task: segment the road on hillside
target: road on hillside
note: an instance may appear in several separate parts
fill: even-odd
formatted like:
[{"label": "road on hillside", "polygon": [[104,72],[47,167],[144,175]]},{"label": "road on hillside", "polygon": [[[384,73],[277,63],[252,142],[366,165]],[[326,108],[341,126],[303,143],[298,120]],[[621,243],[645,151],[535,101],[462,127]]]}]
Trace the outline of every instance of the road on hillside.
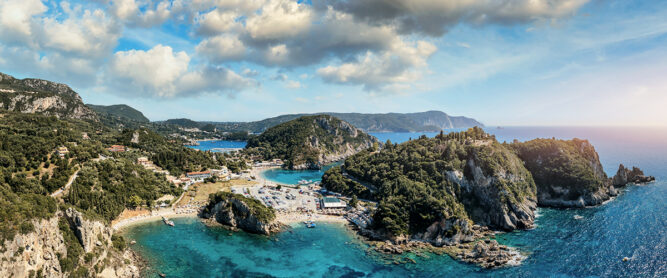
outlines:
[{"label": "road on hillside", "polygon": [[54,198],[60,195],[71,186],[71,185],[78,176],[78,174],[79,170],[77,170],[70,178],[66,184],[66,185],[62,187],[56,191],[51,194],[51,197],[55,197]]}]

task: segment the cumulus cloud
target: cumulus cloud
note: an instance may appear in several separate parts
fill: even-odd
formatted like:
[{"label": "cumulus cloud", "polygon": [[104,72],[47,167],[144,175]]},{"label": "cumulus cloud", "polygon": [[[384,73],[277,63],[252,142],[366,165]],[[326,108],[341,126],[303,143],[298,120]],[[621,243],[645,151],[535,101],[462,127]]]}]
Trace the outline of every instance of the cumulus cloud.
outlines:
[{"label": "cumulus cloud", "polygon": [[282,39],[295,36],[305,31],[309,28],[314,16],[312,9],[306,4],[288,0],[271,0],[264,4],[260,12],[252,15],[246,21],[246,28],[249,34],[253,39],[262,40],[269,40]]},{"label": "cumulus cloud", "polygon": [[195,70],[189,70],[190,58],[186,52],[174,52],[170,46],[158,45],[147,51],[138,50],[120,51],[115,53],[109,67],[109,74],[115,84],[128,88],[137,88],[142,96],[167,98],[211,92],[229,92],[246,88],[254,85],[253,81],[244,78],[230,70],[219,67],[202,67]]},{"label": "cumulus cloud", "polygon": [[220,63],[233,60],[238,60],[244,57],[246,50],[244,45],[237,37],[225,35],[222,35],[203,40],[196,48],[196,52],[216,63]]},{"label": "cumulus cloud", "polygon": [[451,0],[447,1],[433,0],[333,0],[318,5],[327,6],[333,6],[337,10],[354,15],[358,20],[381,25],[396,25],[400,33],[406,34],[411,33],[420,33],[432,36],[441,36],[450,28],[460,23],[481,24],[510,24],[527,22],[537,20],[551,20],[571,15],[589,0]]},{"label": "cumulus cloud", "polygon": [[33,17],[41,14],[47,11],[47,7],[39,0],[5,0],[0,2],[0,27],[0,37],[3,41],[11,43],[23,43],[32,44],[33,24]]},{"label": "cumulus cloud", "polygon": [[415,82],[421,75],[421,70],[427,65],[426,59],[434,53],[437,49],[433,44],[423,41],[419,41],[413,46],[397,41],[391,49],[380,54],[376,54],[369,51],[359,61],[345,63],[335,66],[330,65],[317,70],[317,73],[323,78],[325,82],[343,84],[362,85],[366,91],[377,91],[383,89],[387,89],[389,85]]},{"label": "cumulus cloud", "polygon": [[[205,92],[228,92],[258,85],[251,78],[258,76],[258,71],[249,69],[240,75],[228,69],[229,63],[245,63],[280,69],[299,67],[317,67],[316,76],[329,83],[357,85],[368,91],[396,90],[418,80],[428,70],[428,59],[437,49],[429,40],[435,40],[456,24],[513,24],[537,21],[552,21],[574,14],[587,0],[348,0],[303,1],[289,0],[101,0],[71,4],[62,1],[59,6],[52,2],[36,0],[0,0],[0,52],[13,54],[17,57],[2,57],[5,65],[21,61],[53,76],[71,74],[71,78],[114,88],[120,80],[124,91],[138,90],[143,96],[174,97]],[[166,24],[190,27],[184,32],[169,37],[198,42],[196,46],[177,46],[167,38],[152,38],[145,49],[114,52],[121,35]],[[298,82],[286,79],[282,83],[289,88],[304,87]],[[165,43],[186,51],[175,51]],[[462,42],[460,47],[470,47]]]},{"label": "cumulus cloud", "polygon": [[119,19],[131,25],[149,27],[161,24],[170,18],[172,14],[172,5],[171,1],[146,1],[138,2],[134,0],[117,0],[112,2],[110,9],[113,14]]}]

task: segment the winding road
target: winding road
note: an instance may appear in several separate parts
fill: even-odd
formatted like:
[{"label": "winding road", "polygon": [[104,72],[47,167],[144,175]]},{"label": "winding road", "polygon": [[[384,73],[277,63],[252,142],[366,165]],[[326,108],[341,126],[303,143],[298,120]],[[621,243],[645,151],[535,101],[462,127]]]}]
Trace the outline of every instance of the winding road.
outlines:
[{"label": "winding road", "polygon": [[79,170],[77,170],[69,179],[65,186],[62,187],[56,191],[51,194],[50,196],[55,198],[62,194],[65,190],[69,189],[69,188],[74,181],[78,176]]}]

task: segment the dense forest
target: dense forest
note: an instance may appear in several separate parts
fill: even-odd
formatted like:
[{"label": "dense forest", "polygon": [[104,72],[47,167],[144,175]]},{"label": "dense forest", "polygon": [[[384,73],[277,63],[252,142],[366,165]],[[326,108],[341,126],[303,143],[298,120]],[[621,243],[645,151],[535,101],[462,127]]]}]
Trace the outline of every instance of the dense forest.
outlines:
[{"label": "dense forest", "polygon": [[[536,139],[522,143],[518,141],[509,145],[525,163],[525,167],[531,172],[538,188],[538,196],[541,202],[547,197],[568,200],[575,200],[582,196],[594,193],[603,187],[609,186],[609,181],[599,161],[598,155],[594,148],[588,141],[574,138],[576,139],[570,140],[544,139]],[[562,188],[556,192],[555,188]]]},{"label": "dense forest", "polygon": [[[388,141],[380,152],[363,151],[346,159],[344,166],[330,169],[324,176],[322,183],[327,189],[364,198],[371,197],[379,202],[374,218],[375,229],[385,230],[394,235],[421,233],[434,222],[449,218],[479,220],[493,226],[502,223],[494,223],[494,219],[485,219],[474,209],[487,206],[490,210],[507,210],[507,207],[523,202],[527,198],[534,198],[536,189],[532,177],[513,152],[496,141],[494,137],[487,134],[480,128],[473,128],[469,131],[438,135],[434,138],[421,137],[398,145]],[[492,177],[491,188],[479,193],[469,183],[479,178],[480,174],[484,177]],[[509,173],[516,178],[508,178],[501,173]],[[461,173],[463,177],[459,180],[455,173]],[[356,181],[347,177],[353,177]]]},{"label": "dense forest", "polygon": [[79,173],[68,194],[65,198],[66,202],[79,208],[90,215],[97,216],[109,222],[114,219],[127,207],[132,208],[142,206],[152,207],[153,201],[166,194],[177,196],[183,191],[166,180],[164,175],[152,172],[126,159],[107,159],[97,162],[87,163]]},{"label": "dense forest", "polygon": [[292,168],[298,165],[319,165],[323,155],[329,155],[342,154],[350,148],[357,149],[370,147],[378,140],[373,137],[358,130],[353,126],[332,116],[322,115],[306,116],[272,127],[260,135],[249,140],[246,147],[246,153],[260,155],[265,159],[281,158],[287,168]]},{"label": "dense forest", "polygon": [[[85,121],[73,119],[60,119],[40,114],[27,114],[5,111],[0,113],[0,204],[3,208],[0,212],[0,239],[10,239],[18,232],[27,233],[33,230],[30,219],[49,218],[59,209],[56,200],[48,195],[64,186],[76,171],[80,170],[77,178],[73,184],[63,206],[75,206],[88,214],[108,221],[114,218],[126,207],[148,205],[164,194],[178,195],[180,190],[166,181],[165,177],[134,164],[138,156],[147,156],[176,176],[186,171],[215,168],[228,164],[232,170],[238,171],[246,166],[243,161],[231,161],[224,155],[198,151],[186,148],[177,142],[170,141],[155,132],[144,129],[119,131],[105,125],[104,121]],[[132,147],[131,152],[113,153],[105,149],[112,144],[122,144]],[[67,149],[60,158],[56,150],[63,147]],[[135,132],[140,134],[137,143],[132,142]],[[100,157],[108,159],[99,161]]]}]

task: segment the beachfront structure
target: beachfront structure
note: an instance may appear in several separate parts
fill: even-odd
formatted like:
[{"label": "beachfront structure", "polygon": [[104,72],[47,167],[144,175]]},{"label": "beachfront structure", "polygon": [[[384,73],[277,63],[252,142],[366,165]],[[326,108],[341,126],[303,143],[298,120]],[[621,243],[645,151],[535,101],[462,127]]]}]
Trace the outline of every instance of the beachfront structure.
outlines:
[{"label": "beachfront structure", "polygon": [[212,176],[210,171],[204,171],[200,172],[188,172],[186,175],[186,177],[192,179],[194,183],[195,182],[201,182],[205,179],[209,178]]},{"label": "beachfront structure", "polygon": [[56,151],[57,155],[61,158],[64,158],[69,151],[67,147],[63,146],[60,146]]},{"label": "beachfront structure", "polygon": [[110,147],[106,149],[112,152],[125,152],[126,150],[125,146],[121,145],[113,145]]},{"label": "beachfront structure", "polygon": [[323,197],[321,200],[321,207],[324,209],[335,209],[346,208],[346,206],[347,206],[345,202],[337,198],[333,197]]}]

